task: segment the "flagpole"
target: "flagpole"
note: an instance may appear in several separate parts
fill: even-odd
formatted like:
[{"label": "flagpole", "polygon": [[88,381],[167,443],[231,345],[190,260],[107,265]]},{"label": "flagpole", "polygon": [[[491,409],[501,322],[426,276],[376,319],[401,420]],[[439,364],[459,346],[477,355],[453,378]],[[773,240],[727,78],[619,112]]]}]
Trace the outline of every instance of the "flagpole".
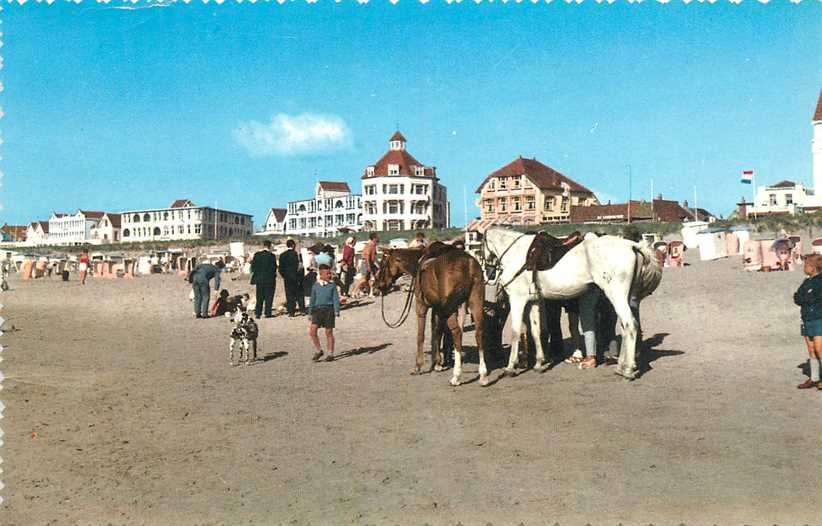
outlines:
[{"label": "flagpole", "polygon": [[697,195],[697,190],[695,185],[694,188],[694,221],[698,221],[698,214]]},{"label": "flagpole", "polygon": [[752,187],[753,185],[752,192],[752,213],[755,220],[756,217],[755,207],[756,187],[755,170],[753,170],[752,173]]}]

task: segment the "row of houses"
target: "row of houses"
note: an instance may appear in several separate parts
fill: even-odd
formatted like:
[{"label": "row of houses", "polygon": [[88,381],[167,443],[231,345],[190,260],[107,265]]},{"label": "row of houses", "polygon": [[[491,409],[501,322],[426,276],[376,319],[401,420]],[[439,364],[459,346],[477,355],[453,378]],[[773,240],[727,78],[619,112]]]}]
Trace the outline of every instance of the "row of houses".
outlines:
[{"label": "row of houses", "polygon": [[35,221],[27,225],[4,225],[0,230],[3,234],[3,241],[30,246],[57,245],[65,246],[78,245],[94,245],[148,241],[244,239],[253,234],[252,215],[204,206],[198,206],[188,199],[181,199],[173,202],[169,207],[112,212],[78,210],[72,214],[54,212],[47,220]]}]

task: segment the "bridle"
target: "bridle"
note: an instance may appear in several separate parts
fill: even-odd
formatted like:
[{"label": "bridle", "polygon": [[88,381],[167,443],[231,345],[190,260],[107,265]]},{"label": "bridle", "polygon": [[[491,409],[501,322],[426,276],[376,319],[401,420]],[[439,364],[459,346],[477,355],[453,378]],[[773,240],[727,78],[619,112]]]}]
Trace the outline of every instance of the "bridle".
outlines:
[{"label": "bridle", "polygon": [[[488,263],[485,258],[485,253],[488,248],[487,239],[487,235],[483,235],[482,247],[480,256],[482,267],[492,269],[496,275],[500,277],[504,271],[502,264],[502,259],[512,247],[524,237],[530,234],[525,233],[521,233],[498,257],[495,253],[495,263]],[[527,269],[524,263],[522,267],[517,271],[512,278],[500,286],[505,289]],[[486,279],[485,284],[489,285],[489,280]]]},{"label": "bridle", "polygon": [[[384,301],[385,295],[381,293],[381,313],[382,319],[387,326],[392,329],[397,328],[404,324],[410,313],[413,300],[417,276],[414,275],[411,282],[400,316],[394,323],[390,322],[386,319],[384,307]],[[383,272],[387,266],[386,261],[381,261],[378,273]],[[391,256],[384,253],[383,260]]]}]

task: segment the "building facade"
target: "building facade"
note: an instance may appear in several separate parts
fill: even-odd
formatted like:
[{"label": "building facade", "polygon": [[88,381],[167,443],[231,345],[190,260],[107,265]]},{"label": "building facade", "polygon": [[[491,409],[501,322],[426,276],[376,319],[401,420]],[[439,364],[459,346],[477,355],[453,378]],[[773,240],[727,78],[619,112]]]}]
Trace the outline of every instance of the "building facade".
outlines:
[{"label": "building facade", "polygon": [[480,196],[477,203],[481,210],[481,220],[490,224],[503,224],[534,225],[544,223],[569,223],[573,208],[590,206],[599,204],[595,194],[587,188],[535,159],[519,158],[488,175],[476,190]]},{"label": "building facade", "polygon": [[6,223],[0,229],[0,242],[21,243],[25,242],[27,238],[28,226],[26,225],[10,225]]},{"label": "building facade", "polygon": [[164,241],[169,240],[198,240],[245,239],[253,234],[252,215],[204,206],[198,206],[186,198],[176,201],[166,208],[134,210],[121,212],[121,232],[120,237],[122,242]]},{"label": "building facade", "polygon": [[[811,148],[812,154],[812,171],[814,188],[821,198],[822,196],[822,88],[819,95],[814,114],[812,118],[813,135]],[[817,206],[822,205],[822,203],[816,202]]]},{"label": "building facade", "polygon": [[267,235],[282,235],[286,233],[286,216],[289,209],[281,208],[271,208],[268,212],[262,230],[254,234],[257,235],[263,236]]},{"label": "building facade", "polygon": [[32,246],[38,246],[47,245],[49,241],[48,237],[49,231],[49,221],[37,221],[29,224],[27,228],[26,244]]},{"label": "building facade", "polygon": [[96,227],[100,220],[105,214],[105,212],[79,210],[74,214],[53,213],[49,219],[48,234],[47,238],[49,245],[82,245],[90,242],[92,229]]},{"label": "building facade", "polygon": [[439,182],[435,167],[423,165],[406,150],[406,139],[398,130],[389,140],[389,150],[375,164],[367,166],[362,177],[363,209],[363,230],[376,231],[395,231],[428,228],[447,228],[450,224],[450,205],[447,198],[447,188]]},{"label": "building facade", "polygon": [[105,213],[96,226],[91,231],[91,235],[90,244],[106,244],[119,243],[121,240],[121,214]]},{"label": "building facade", "polygon": [[321,181],[316,184],[314,197],[310,199],[289,202],[285,222],[285,234],[299,236],[328,237],[347,232],[360,231],[363,221],[362,196],[352,193],[348,184],[344,182]]},{"label": "building facade", "polygon": [[682,204],[674,200],[665,200],[661,195],[649,202],[644,200],[633,200],[628,203],[611,203],[579,207],[574,207],[571,212],[570,222],[575,224],[590,223],[657,222],[682,222],[693,221],[695,215],[699,221],[714,222],[717,218],[704,209],[699,208],[695,209],[689,208],[687,200]]}]

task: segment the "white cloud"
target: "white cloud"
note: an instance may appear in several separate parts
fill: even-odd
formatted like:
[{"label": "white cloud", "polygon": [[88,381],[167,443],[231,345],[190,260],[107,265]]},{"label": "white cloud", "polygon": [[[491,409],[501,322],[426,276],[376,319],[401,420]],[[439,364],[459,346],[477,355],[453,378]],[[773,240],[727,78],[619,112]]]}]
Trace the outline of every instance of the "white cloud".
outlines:
[{"label": "white cloud", "polygon": [[296,115],[277,113],[268,124],[255,121],[243,122],[232,134],[235,141],[249,152],[253,156],[294,156],[323,153],[345,149],[351,146],[351,132],[343,119],[336,115],[307,113]]}]

